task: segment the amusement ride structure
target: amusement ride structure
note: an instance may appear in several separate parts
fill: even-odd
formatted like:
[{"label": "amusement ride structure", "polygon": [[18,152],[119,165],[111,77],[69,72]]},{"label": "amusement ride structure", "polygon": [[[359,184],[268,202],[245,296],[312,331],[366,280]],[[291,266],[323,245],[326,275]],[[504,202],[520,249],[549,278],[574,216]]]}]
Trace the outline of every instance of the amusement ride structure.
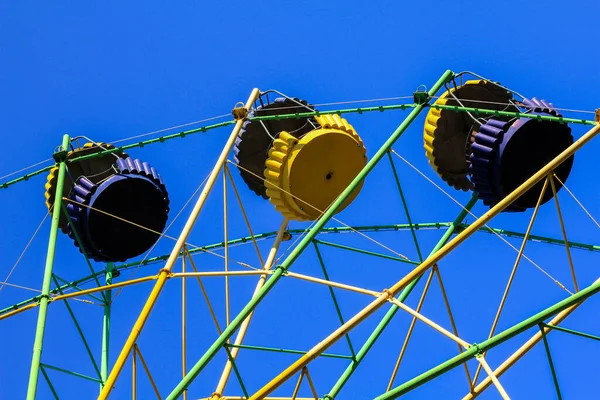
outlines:
[{"label": "amusement ride structure", "polygon": [[[45,196],[51,227],[41,293],[0,309],[0,320],[18,319],[25,313],[38,313],[26,399],[39,398],[41,386],[56,399],[73,395],[53,383],[52,374],[71,374],[83,385],[95,385],[99,399],[113,398],[117,383],[135,398],[144,373],[158,399],[354,399],[344,388],[354,382],[363,382],[377,400],[398,398],[452,370],[465,369],[467,380],[461,384],[465,399],[473,399],[488,389],[505,399],[510,398],[503,376],[534,348],[543,348],[557,395],[561,398],[560,376],[553,362],[548,336],[569,335],[600,341],[594,334],[563,327],[562,322],[600,288],[600,280],[590,280],[576,268],[577,252],[596,253],[600,246],[569,240],[565,200],[571,198],[599,226],[568,185],[570,176],[579,174],[574,154],[599,133],[598,117],[587,119],[563,116],[567,111],[546,100],[525,97],[510,88],[470,72],[454,73],[447,70],[429,90],[420,88],[404,103],[330,110],[275,91],[253,90],[246,102],[232,109],[234,119],[119,146],[65,135],[49,166],[0,184],[0,196],[7,196],[11,187],[42,174],[46,176]],[[441,275],[452,275],[452,262],[443,263],[476,236],[498,237],[515,251],[502,297],[492,299],[499,306],[487,313],[494,317],[487,337],[468,338],[460,334]],[[129,156],[128,151],[227,127],[233,127],[210,173],[188,202],[190,209],[174,217],[188,219],[177,237],[167,236],[171,211],[170,185],[149,162]],[[439,179],[429,179],[441,192],[471,193],[452,221],[417,223],[407,201],[395,163],[403,161],[415,169],[393,146],[422,112],[426,112],[423,141],[425,155]],[[292,280],[324,288],[334,322],[321,323],[320,309],[303,310],[315,314],[315,326],[305,326],[302,332],[278,332],[278,321],[295,319],[294,313],[280,313],[268,332],[246,338],[269,320],[258,314],[277,287]],[[382,163],[389,163],[392,179],[385,184],[397,188],[394,207],[406,222],[355,226],[343,223],[336,214],[367,212],[354,204],[369,187],[369,176]],[[46,322],[56,307],[66,307],[86,350],[80,357],[90,360],[91,374],[71,370],[69,358],[54,360],[42,353],[44,338],[52,333]],[[542,299],[533,306],[522,305],[527,315],[506,326],[500,324],[519,265],[526,261],[540,270],[563,295]],[[164,291],[171,287],[179,290],[179,300],[160,316],[181,327],[181,339],[164,344],[181,357],[180,365],[171,358],[153,366],[139,344],[140,337],[154,334],[147,324]],[[451,356],[432,362],[413,378],[402,380],[402,367],[412,362],[406,350],[416,325],[425,327],[453,345]],[[396,272],[378,277],[385,286],[366,288],[360,282],[346,283],[342,272],[325,267],[326,249],[335,249],[345,265],[376,262],[392,264]],[[189,241],[193,228],[218,229],[202,224],[202,210],[223,179],[223,242],[197,245]],[[402,123],[378,147],[352,124],[363,115],[394,110],[409,112]],[[136,320],[128,326],[111,324],[111,310],[122,305],[115,301],[115,292],[146,283],[152,287],[142,305],[125,305]],[[68,236],[88,272],[66,280],[55,267],[55,250],[62,235]],[[90,341],[78,320],[92,318],[93,313],[75,313],[73,299],[101,305],[102,349]],[[280,217],[267,232],[256,232],[249,223],[260,218],[242,199],[268,201]],[[385,347],[392,364],[382,366],[375,355],[378,341],[401,314],[410,318],[400,337],[395,325],[395,348]],[[556,209],[560,237],[532,235],[534,223],[543,207]],[[239,206],[249,235],[238,239],[228,237],[227,193]],[[534,243],[562,251],[565,257],[544,270],[524,252]],[[440,284],[442,319],[433,318],[421,307],[432,282]],[[217,331],[187,332],[187,314],[197,306],[209,311],[204,325],[215,325]],[[494,218],[509,215],[527,222],[526,229],[505,230],[488,226]],[[208,280],[218,277],[224,281],[224,313],[215,305]],[[506,341],[517,345],[501,363],[491,363],[487,354]],[[161,369],[181,370],[180,380],[167,387],[155,384]],[[387,388],[369,383],[362,361],[375,358],[368,368],[386,376]],[[351,315],[343,313],[343,297],[362,296],[364,306]],[[340,234],[358,238],[379,251],[329,241]],[[252,260],[236,260],[232,256],[238,246],[250,246],[256,250]],[[149,256],[157,243],[170,238],[174,244],[169,254]],[[322,336],[307,347],[292,346],[302,336],[314,331]],[[318,268],[300,271],[295,267],[309,252]],[[268,362],[264,380],[243,377]],[[195,258],[217,255],[220,263],[196,265]],[[331,372],[315,374],[312,365],[327,360]],[[194,389],[197,378],[214,386],[208,393]],[[373,322],[359,340],[351,334],[368,320]],[[147,276],[127,279],[126,270],[147,270]],[[426,253],[423,234],[439,235]],[[473,281],[486,267],[473,260]],[[191,283],[197,281],[202,295],[190,297]],[[230,287],[239,278],[247,290],[234,292]],[[480,201],[487,209],[476,217],[471,210]],[[126,365],[133,379],[130,385],[122,378]],[[235,185],[234,167],[247,187]],[[376,238],[385,234],[394,245],[384,245]],[[580,134],[573,131],[588,124],[592,129]],[[208,344],[190,351],[194,341]],[[412,291],[423,285],[420,297]],[[298,291],[288,296],[310,296]]]}]

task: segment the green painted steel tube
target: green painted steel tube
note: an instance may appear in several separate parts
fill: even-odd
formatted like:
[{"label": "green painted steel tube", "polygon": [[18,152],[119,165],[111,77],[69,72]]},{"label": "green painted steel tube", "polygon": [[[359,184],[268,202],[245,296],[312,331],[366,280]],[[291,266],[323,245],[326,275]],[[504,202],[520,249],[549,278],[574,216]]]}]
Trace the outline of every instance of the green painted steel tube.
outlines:
[{"label": "green painted steel tube", "polygon": [[[109,354],[110,324],[112,296],[112,290],[106,290],[106,301],[103,306],[103,325],[102,344],[101,367],[101,390],[108,376]],[[107,263],[105,271],[105,279],[106,285],[111,285],[113,277],[113,263]]]},{"label": "green painted steel tube", "polygon": [[548,341],[543,324],[539,323],[538,326],[539,326],[543,341],[551,372],[557,395],[557,400],[562,400],[562,397],[558,380],[553,360],[552,358]]},{"label": "green painted steel tube", "polygon": [[[101,377],[100,369],[99,369],[96,361],[91,350],[86,338],[76,317],[75,314],[68,301],[65,298],[64,303],[73,322],[80,336],[96,373],[99,378]],[[55,276],[53,276],[54,282],[58,287],[58,282]]]},{"label": "green painted steel tube", "polygon": [[[223,332],[219,337],[168,396],[167,400],[177,399],[187,387],[217,353],[229,338],[272,288],[336,212],[341,205],[379,162],[398,139],[426,106],[426,104],[418,104],[391,135],[367,164],[332,204],[281,264],[277,266],[274,272],[262,288],[249,302]],[[427,95],[434,96],[441,87],[453,77],[453,71],[447,70],[433,86]]]},{"label": "green painted steel tube", "polygon": [[[193,129],[138,142],[108,150],[104,150],[96,153],[75,158],[71,161],[90,159],[113,153],[163,142],[174,139],[184,137],[201,132],[205,132],[226,126],[233,125],[235,121],[230,120]],[[408,108],[416,108],[420,106],[416,104],[409,103],[402,104],[344,109],[288,114],[254,117],[248,120],[274,120],[283,119],[304,118],[319,115],[336,114],[340,115],[345,114],[356,113],[361,114],[367,112],[381,112],[393,110],[404,110]],[[534,119],[567,123],[572,123],[586,125],[594,125],[596,121],[583,119],[556,117],[549,115],[535,115],[516,112],[501,111],[458,106],[440,105],[431,104],[430,107],[441,109],[448,109],[459,112],[470,112],[476,114],[492,115]],[[54,166],[48,166],[14,179],[13,180],[0,183],[0,189],[5,189],[17,183],[29,180],[30,178],[48,171]]]},{"label": "green painted steel tube", "polygon": [[45,379],[52,393],[55,400],[60,400],[58,395],[50,379],[42,365],[41,364],[40,368]]},{"label": "green painted steel tube", "polygon": [[[336,397],[358,367],[394,316],[400,307],[393,304],[358,352],[355,360],[351,362],[329,392],[329,393],[323,396],[323,399],[328,399],[332,400]],[[430,256],[439,250],[450,238],[455,232],[458,226],[467,215],[470,210],[476,203],[478,199],[476,194],[474,193],[470,200],[456,218],[450,225],[442,237],[438,242],[429,255]],[[421,278],[421,275],[410,283],[400,294],[398,297],[399,302],[404,302]]]},{"label": "green painted steel tube", "polygon": [[529,114],[520,112],[515,112],[483,109],[468,107],[446,105],[440,104],[432,104],[431,108],[451,110],[462,112],[469,112],[476,115],[480,114],[509,117],[533,119],[543,121],[551,121],[565,123],[572,123],[586,125],[595,125],[595,121],[583,119],[558,117],[550,115]]},{"label": "green painted steel tube", "polygon": [[[329,275],[328,273],[322,256],[317,243],[316,238],[313,242],[316,254],[324,276],[327,281],[330,281]],[[345,323],[338,301],[332,286],[328,286],[329,291],[341,325]],[[356,356],[355,351],[350,338],[349,333],[344,334],[350,351],[352,355],[351,359],[354,359]]]},{"label": "green painted steel tube", "polygon": [[[479,231],[492,234],[496,233],[504,236],[518,238],[523,238],[525,237],[524,233],[516,232],[503,229],[482,227]],[[565,246],[565,240],[553,238],[543,236],[530,234],[527,241],[540,242],[554,245]],[[569,241],[568,242],[568,247],[578,249],[593,251],[600,251],[600,246],[595,245]],[[468,228],[469,224],[460,224],[456,233],[459,233]]]},{"label": "green painted steel tube", "polygon": [[[273,352],[278,352],[292,354],[306,354],[306,351],[294,350],[290,349],[267,347],[263,346],[243,345],[227,344],[226,347],[231,348],[236,348],[254,350]],[[337,354],[329,353],[322,353],[319,357],[324,357],[344,359],[351,359],[354,358],[350,355]]]},{"label": "green painted steel tube", "polygon": [[[410,224],[389,224],[387,225],[378,225],[347,227],[344,226],[323,228],[320,233],[342,233],[351,231],[368,232],[384,232],[406,230],[411,228]],[[140,264],[149,265],[163,261],[167,259],[169,255],[163,255],[149,258],[142,262],[138,261],[115,266],[115,270],[121,271],[133,268],[139,266]],[[101,275],[105,274],[105,271],[99,271],[94,274],[81,278],[51,290],[49,294],[56,294],[70,286],[75,287],[77,285],[86,283]],[[451,222],[431,222],[427,223],[413,223],[412,227],[416,230],[439,229],[445,228],[450,226]],[[497,233],[504,236],[519,238],[524,238],[523,233],[494,228],[483,227],[479,231],[490,234]],[[39,301],[41,296],[37,295],[7,307],[0,309],[0,315],[13,311],[31,303]],[[528,241],[536,241],[548,244],[564,246],[565,244],[564,240],[536,235],[529,235]],[[600,251],[600,246],[589,244],[569,241],[568,246],[572,248],[595,252]],[[193,248],[188,251],[192,254],[200,253],[206,250],[218,249],[223,247],[225,243],[221,242],[200,247]],[[228,245],[234,245],[249,242],[253,239],[250,235],[242,238],[233,239],[228,241]],[[256,240],[260,240],[275,237],[277,232],[273,231],[254,235]],[[468,224],[459,224],[454,233],[459,233],[468,227]],[[308,230],[302,229],[293,229],[289,231],[292,234],[303,234]]]},{"label": "green painted steel tube", "polygon": [[600,341],[600,336],[590,334],[558,326],[554,325],[543,324],[544,326],[552,329],[553,330],[561,331],[567,333],[578,336],[598,341]]},{"label": "green painted steel tube", "polygon": [[[52,277],[53,266],[55,257],[56,241],[58,233],[58,229],[63,193],[64,183],[66,172],[66,156],[59,162],[59,171],[54,201],[54,208],[48,246],[42,290],[39,302],[38,318],[34,343],[27,395],[27,400],[34,400],[36,395],[37,385],[40,365],[47,313],[47,309],[49,301],[49,294]],[[67,151],[70,141],[69,136],[64,134],[61,151]]]},{"label": "green painted steel tube", "polygon": [[421,263],[423,260],[422,255],[415,231],[407,204],[397,172],[393,159],[390,151],[387,152],[388,158],[399,193],[401,200],[408,222],[410,226],[410,229],[419,259]]},{"label": "green painted steel tube", "polygon": [[415,265],[419,265],[421,263],[419,262],[394,256],[392,256],[376,252],[361,249],[350,246],[315,239],[314,242],[327,246],[364,254],[377,257],[396,261]]},{"label": "green painted steel tube", "polygon": [[43,364],[40,365],[46,368],[54,370],[80,378],[88,380],[95,382],[100,382],[100,380],[87,375],[75,372],[65,369],[50,365],[41,363]]},{"label": "green painted steel tube", "polygon": [[[321,229],[321,233],[342,233],[354,231],[365,232],[376,232],[397,231],[410,229],[409,224],[391,224],[387,225],[371,225],[350,227],[340,226],[330,227]],[[149,265],[163,261],[167,259],[170,255],[163,255],[149,258],[143,261],[138,261],[114,266],[115,270],[121,271],[133,268],[142,265]],[[0,315],[20,308],[28,304],[39,301],[41,296],[37,295],[7,307],[0,309]],[[105,274],[105,271],[99,271],[95,273],[71,282],[59,287],[63,290],[71,286],[87,283],[95,278]],[[413,224],[414,229],[439,229],[450,224],[442,221],[433,223],[421,223]],[[224,247],[225,242],[221,242],[213,244],[189,249],[190,254],[201,253],[207,250],[212,250]],[[227,242],[230,246],[253,241],[251,236],[241,237],[243,238],[232,239]],[[277,231],[273,231],[254,235],[256,240],[261,240],[276,237]],[[305,229],[292,229],[288,231],[292,234],[303,234],[308,231]],[[55,288],[50,291],[51,295],[59,293],[59,288]],[[569,242],[570,246],[573,243]]]},{"label": "green painted steel tube", "polygon": [[478,344],[474,344],[464,352],[454,357],[422,374],[387,392],[377,397],[375,400],[383,400],[394,399],[420,386],[442,374],[462,364],[466,361],[501,344],[519,334],[533,327],[547,319],[599,292],[600,292],[600,281],[576,293],[538,313]]}]

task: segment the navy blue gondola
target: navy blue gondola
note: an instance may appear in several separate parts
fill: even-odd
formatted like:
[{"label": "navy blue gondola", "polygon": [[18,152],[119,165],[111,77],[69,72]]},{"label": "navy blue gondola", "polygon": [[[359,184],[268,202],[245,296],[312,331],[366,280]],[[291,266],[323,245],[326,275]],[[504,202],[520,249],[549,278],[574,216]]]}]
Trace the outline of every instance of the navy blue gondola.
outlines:
[{"label": "navy blue gondola", "polygon": [[67,207],[71,222],[68,226],[68,234],[79,248],[79,241],[88,257],[98,262],[121,262],[142,254],[152,247],[166,226],[169,210],[169,202],[168,193],[161,177],[154,168],[147,163],[136,159],[126,158],[118,158],[115,167],[115,174],[97,184],[84,176],[79,177],[70,194],[71,201]]},{"label": "navy blue gondola", "polygon": [[[492,207],[524,182],[573,143],[571,128],[565,123],[524,118],[520,118],[511,123],[491,119],[481,126],[474,136],[474,141],[471,145],[471,150],[469,171],[475,190],[486,205]],[[541,181],[507,207],[506,211],[523,211],[536,205],[545,182]],[[523,100],[523,106],[529,110],[530,114],[560,116],[553,104],[535,98]],[[553,172],[561,181],[554,181],[558,192],[569,176],[574,160],[572,155]],[[547,203],[553,196],[552,190],[547,190],[543,196],[541,204]]]}]

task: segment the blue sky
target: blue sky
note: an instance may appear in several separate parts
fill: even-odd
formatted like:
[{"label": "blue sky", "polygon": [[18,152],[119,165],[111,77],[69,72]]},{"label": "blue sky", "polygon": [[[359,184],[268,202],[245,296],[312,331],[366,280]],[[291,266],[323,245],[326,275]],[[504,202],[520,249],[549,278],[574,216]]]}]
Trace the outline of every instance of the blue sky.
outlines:
[{"label": "blue sky", "polygon": [[[228,113],[236,102],[245,101],[252,88],[273,89],[317,103],[324,103],[411,95],[420,83],[430,87],[445,69],[474,71],[528,96],[548,99],[564,109],[595,110],[598,58],[593,55],[599,36],[594,22],[600,8],[596,1],[497,2],[484,5],[475,1],[385,2],[174,2],[4,2],[0,2],[0,136],[3,147],[0,176],[51,157],[64,132],[107,142]],[[439,264],[461,336],[470,342],[485,340],[516,254],[496,237],[479,233]],[[308,350],[339,325],[327,288],[284,278],[258,308],[245,343]],[[164,176],[172,202],[170,221],[209,172],[229,132],[227,128],[129,152],[153,165]],[[164,397],[180,380],[180,281],[169,281],[138,343]],[[0,207],[5,210],[0,232],[0,280],[4,280],[46,212],[42,176],[0,192]],[[1,322],[0,398],[23,399],[26,389],[37,315],[36,308]],[[594,342],[557,332],[548,337],[564,397],[590,399],[599,349]],[[341,399],[369,399],[384,391],[411,318],[400,311],[360,369],[340,394]],[[344,223],[362,225],[406,223],[388,162],[382,162],[368,179],[358,199],[338,216]],[[389,287],[410,270],[407,265],[324,247],[322,252],[332,280],[377,290]],[[500,324],[502,330],[563,298],[567,294],[530,264],[522,262]],[[51,304],[42,362],[93,376],[94,371],[63,304]],[[413,219],[418,222],[451,221],[461,209],[400,159],[395,159]],[[513,398],[552,398],[555,391],[542,347],[537,347],[500,380]],[[455,344],[419,323],[396,380],[397,385],[456,354]],[[600,145],[593,141],[577,155],[568,186],[595,217],[600,215],[596,155]],[[197,284],[189,280],[188,365],[195,363],[217,336]],[[110,358],[113,363],[151,288],[149,283],[124,290],[114,303]],[[296,358],[289,355],[265,354],[242,350],[238,367],[250,391],[258,389]],[[346,116],[365,142],[371,157],[407,113],[393,112]],[[47,221],[8,282],[40,289],[49,228]],[[469,195],[447,189],[427,164],[422,145],[423,113],[393,148],[465,205]],[[198,246],[222,241],[222,189],[219,182],[188,241]],[[558,280],[572,289],[565,249],[532,242],[525,253]],[[233,172],[255,233],[277,230],[281,219],[268,202],[254,196]],[[597,244],[598,228],[563,190],[559,195],[570,239]],[[461,398],[467,387],[463,370],[458,368],[410,394],[406,398]],[[87,266],[68,238],[60,235],[55,272],[69,281],[88,274]],[[70,302],[99,361],[102,314],[101,306]],[[50,377],[62,399],[95,398],[99,385],[51,370]],[[309,367],[320,396],[327,392],[347,365],[345,360],[319,359]],[[221,352],[190,388],[192,398],[207,397],[213,392],[226,356]],[[600,327],[594,316],[599,299],[591,297],[564,325],[598,335]],[[589,286],[597,277],[595,253],[572,250],[580,287]],[[409,232],[368,234],[396,251],[417,259]],[[553,203],[549,202],[542,209],[532,232],[559,238],[561,233]],[[232,278],[232,310],[235,315],[251,296],[256,278]],[[434,284],[422,310],[425,315],[449,328],[439,288]],[[336,291],[346,320],[372,300],[363,295]],[[498,217],[490,226],[524,231],[532,211]],[[224,325],[223,279],[207,277],[205,284]],[[489,353],[488,361],[495,368],[529,336],[531,331]],[[309,248],[291,270],[321,277],[314,249]],[[358,349],[386,310],[380,310],[350,334],[354,345]],[[230,237],[243,237],[248,233],[234,198],[230,196]],[[357,235],[331,235],[322,239],[376,251],[386,251]],[[0,291],[1,308],[33,295],[29,291],[8,286]],[[114,398],[128,398],[132,370],[128,362],[114,392]],[[426,254],[443,234],[438,230],[418,232],[421,247]],[[204,254],[195,259],[201,271],[222,269],[222,259]],[[231,258],[259,265],[250,245],[231,249]],[[140,369],[138,398],[152,398],[154,392]],[[52,398],[47,386],[40,376],[38,399]],[[152,255],[168,253],[173,244],[165,238]],[[155,274],[161,265],[139,269],[134,277]],[[242,393],[233,376],[225,393],[238,395]],[[189,210],[168,231],[177,236]],[[289,397],[295,383],[290,381],[277,394]],[[348,354],[347,345],[341,341],[329,351]],[[415,308],[423,282],[407,303]],[[500,398],[491,387],[482,398]],[[586,128],[573,126],[574,135],[579,138]],[[473,212],[479,216],[487,209],[478,203]],[[266,240],[259,245],[265,253],[272,242]],[[308,387],[302,387],[301,396],[309,396]],[[118,279],[131,278],[128,271]]]}]

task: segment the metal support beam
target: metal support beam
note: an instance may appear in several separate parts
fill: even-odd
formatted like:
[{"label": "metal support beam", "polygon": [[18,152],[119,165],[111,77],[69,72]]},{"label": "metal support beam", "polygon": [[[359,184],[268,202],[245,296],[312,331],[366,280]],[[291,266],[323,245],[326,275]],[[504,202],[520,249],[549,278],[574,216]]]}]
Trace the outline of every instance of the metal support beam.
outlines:
[{"label": "metal support beam", "polygon": [[[143,308],[127,340],[120,353],[101,393],[99,399],[104,400],[108,397],[130,353],[142,330],[148,317],[158,298],[167,280],[168,275],[172,269],[181,252],[186,241],[209,195],[242,127],[244,120],[238,120],[235,125],[208,179],[164,267],[160,272],[158,279]],[[247,109],[251,108],[254,102],[260,93],[258,89],[254,88],[245,105]]]},{"label": "metal support beam", "polygon": [[[397,305],[393,304],[358,352],[356,360],[351,362],[329,392],[329,393],[323,396],[324,400],[332,400],[337,397],[340,391],[347,382],[371,349],[377,339],[378,339],[395,315],[399,308]],[[458,226],[468,214],[471,209],[476,203],[478,199],[475,193],[470,200],[449,227],[430,253],[431,255],[438,251],[451,238]],[[410,294],[421,278],[421,274],[407,286],[397,298],[399,302],[404,302]]]},{"label": "metal support beam", "polygon": [[[275,270],[272,276],[263,287],[242,310],[223,332],[219,337],[187,374],[186,378],[182,380],[168,396],[166,400],[173,400],[179,397],[183,391],[196,377],[227,341],[232,334],[237,330],[245,318],[249,315],[311,242],[324,226],[332,217],[341,205],[379,162],[398,139],[406,130],[427,104],[418,104],[411,112],[397,129],[391,135],[368,163],[332,204],[287,257]],[[439,79],[428,93],[429,97],[434,96],[453,75],[452,71],[447,70]],[[268,393],[260,393],[259,398],[265,397]],[[301,371],[301,367],[294,372]]]},{"label": "metal support beam", "polygon": [[[103,306],[103,319],[102,342],[101,372],[101,380],[102,378],[101,390],[108,376],[109,354],[110,330],[110,321],[112,301],[112,290],[109,289],[104,292],[106,301]],[[112,285],[113,273],[113,269],[114,267],[112,263],[107,263],[105,271],[105,281],[106,285]]]},{"label": "metal support beam", "polygon": [[490,338],[478,344],[474,344],[464,352],[395,388],[388,392],[377,397],[375,400],[383,400],[394,399],[418,387],[474,357],[501,344],[519,334],[537,325],[547,319],[599,292],[600,292],[600,282],[596,282],[590,286],[574,294],[546,309]]},{"label": "metal support beam", "polygon": [[[244,320],[236,337],[233,345],[227,343],[228,360],[224,368],[216,389],[212,396],[213,399],[220,399],[225,388],[238,353],[250,324],[253,313],[250,313],[246,319]],[[264,271],[270,271],[273,264],[281,243],[289,220],[285,217],[281,224],[274,242],[271,248],[263,268]],[[267,278],[267,273],[260,276],[253,294],[254,297],[259,292],[264,285]],[[228,347],[232,347],[232,351],[229,351]]]},{"label": "metal support beam", "polygon": [[596,125],[542,168],[474,222],[460,234],[446,244],[437,252],[429,257],[421,264],[394,285],[388,290],[384,290],[377,298],[358,313],[345,324],[315,346],[305,355],[291,365],[256,393],[250,400],[257,400],[269,394],[303,367],[338,340],[389,301],[390,297],[395,296],[426,270],[436,264],[448,254],[477,231],[483,227],[493,218],[548,175],[600,132],[600,125]]},{"label": "metal support beam", "polygon": [[[64,153],[64,157],[59,161],[59,170],[57,179],[51,228],[45,266],[44,279],[43,277],[42,291],[39,302],[38,318],[34,343],[32,360],[27,393],[27,400],[34,400],[36,395],[37,385],[40,365],[47,313],[47,309],[50,297],[49,295],[55,255],[56,243],[58,232],[59,219],[61,214],[61,207],[63,194],[64,182],[66,174],[67,160],[66,153]],[[67,152],[69,147],[70,140],[68,135],[64,135],[61,150],[62,152]]]}]

